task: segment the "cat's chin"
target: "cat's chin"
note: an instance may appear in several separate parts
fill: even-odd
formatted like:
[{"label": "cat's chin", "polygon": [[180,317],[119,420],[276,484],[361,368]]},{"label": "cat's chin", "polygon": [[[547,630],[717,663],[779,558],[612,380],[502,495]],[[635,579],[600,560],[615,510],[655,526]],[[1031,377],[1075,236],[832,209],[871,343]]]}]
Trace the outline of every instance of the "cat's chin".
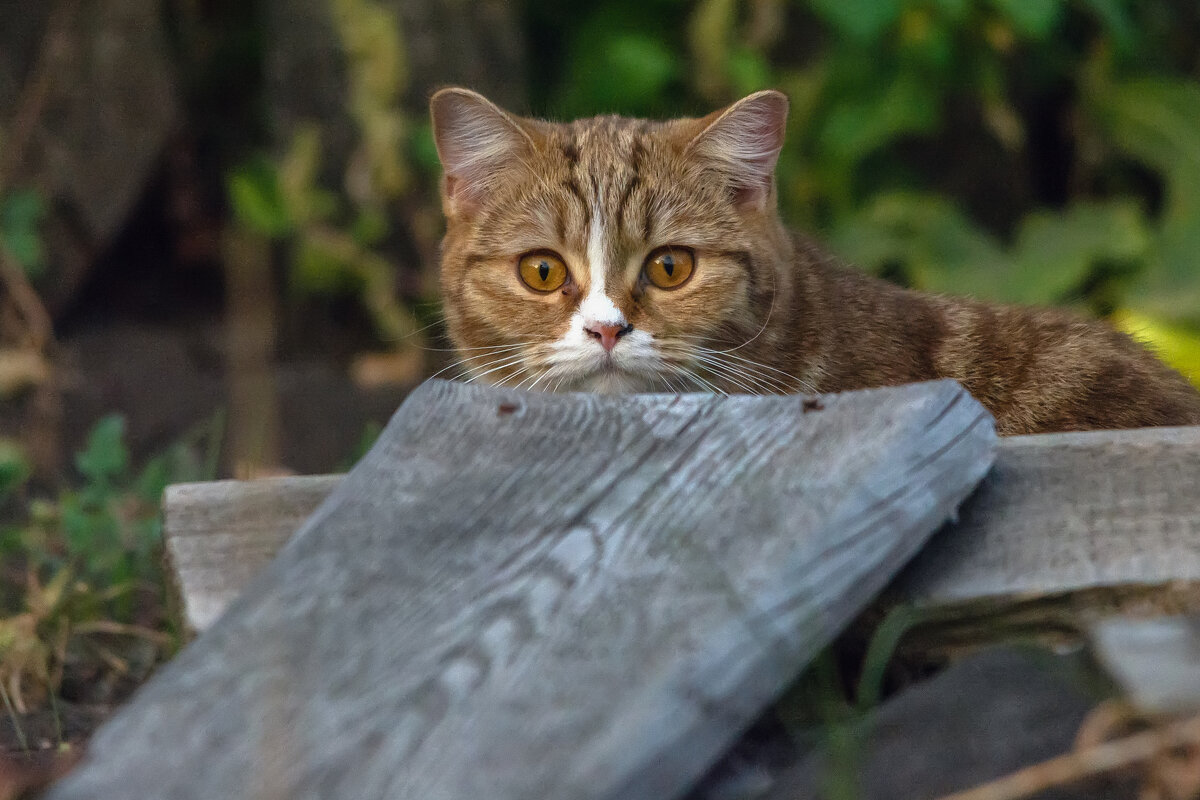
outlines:
[{"label": "cat's chin", "polygon": [[[588,392],[607,395],[616,395],[656,391],[653,379],[648,375],[612,368],[606,368],[595,372],[585,374],[569,382],[565,382],[557,391],[564,392]],[[660,381],[657,391],[662,391],[662,385]]]}]

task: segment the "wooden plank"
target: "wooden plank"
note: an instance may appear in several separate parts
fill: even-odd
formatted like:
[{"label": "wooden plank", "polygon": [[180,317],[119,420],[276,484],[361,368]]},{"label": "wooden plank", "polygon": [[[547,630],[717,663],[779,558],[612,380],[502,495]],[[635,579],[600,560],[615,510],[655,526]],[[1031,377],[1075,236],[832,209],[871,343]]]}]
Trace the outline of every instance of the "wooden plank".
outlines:
[{"label": "wooden plank", "polygon": [[409,397],[375,447],[220,619],[161,672],[93,739],[84,765],[49,795],[56,800],[103,797],[251,797],[660,799],[678,796],[832,636],[869,601],[977,483],[991,463],[995,443],[990,417],[954,383],[944,382],[814,400],[797,397],[549,396],[431,381]]},{"label": "wooden plank", "polygon": [[1142,712],[1153,714],[1178,714],[1200,710],[1200,617],[1172,616],[1158,619],[1143,619],[1116,617],[1097,622],[1089,631],[1092,647],[1102,664],[1117,681],[1132,704]]},{"label": "wooden plank", "polygon": [[897,583],[897,599],[963,616],[977,612],[994,617],[999,609],[1030,619],[1053,617],[1066,621],[1126,611],[1152,615],[1195,608],[1200,592],[1200,428],[1150,429],[1016,437],[1002,440],[994,468],[964,508],[958,523],[937,536]]},{"label": "wooden plank", "polygon": [[164,506],[167,551],[180,587],[187,622],[195,632],[207,628],[275,556],[289,538],[342,481],[342,476],[290,477],[248,481],[222,481],[174,485],[167,488]]},{"label": "wooden plank", "polygon": [[[1033,624],[1086,622],[1089,617],[1125,612],[1148,614],[1200,612],[1200,428],[1165,428],[1004,438],[1000,442],[996,466],[964,509],[959,523],[936,537],[908,570],[892,600],[948,611],[950,618],[984,613],[993,632],[1001,615]],[[169,488],[165,505],[167,537],[192,626],[202,630],[268,561],[338,480],[336,476],[183,485]],[[987,628],[971,635],[986,639]]]}]

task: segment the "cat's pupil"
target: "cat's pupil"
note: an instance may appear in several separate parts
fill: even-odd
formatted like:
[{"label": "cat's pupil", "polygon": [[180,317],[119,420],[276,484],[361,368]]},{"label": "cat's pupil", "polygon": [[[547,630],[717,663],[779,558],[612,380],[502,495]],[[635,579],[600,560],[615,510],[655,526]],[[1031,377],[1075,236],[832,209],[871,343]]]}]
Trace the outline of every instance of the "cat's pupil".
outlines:
[{"label": "cat's pupil", "polygon": [[547,261],[544,260],[539,263],[538,272],[539,276],[542,282],[546,282],[548,278],[550,270],[550,266]]},{"label": "cat's pupil", "polygon": [[668,277],[672,277],[675,265],[673,257],[670,254],[662,257],[662,265]]}]

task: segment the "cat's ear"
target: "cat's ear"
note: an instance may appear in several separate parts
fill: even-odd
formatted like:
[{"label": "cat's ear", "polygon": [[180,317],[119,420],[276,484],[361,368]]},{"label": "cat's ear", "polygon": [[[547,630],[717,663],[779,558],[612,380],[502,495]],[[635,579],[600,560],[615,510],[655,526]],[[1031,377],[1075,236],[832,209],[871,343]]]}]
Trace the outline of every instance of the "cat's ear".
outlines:
[{"label": "cat's ear", "polygon": [[434,141],[444,170],[443,201],[447,216],[476,209],[505,168],[520,162],[522,155],[533,145],[529,135],[513,117],[478,93],[463,88],[447,88],[434,93],[430,103]]},{"label": "cat's ear", "polygon": [[779,91],[765,90],[753,94],[724,109],[713,113],[699,121],[701,129],[688,144],[686,152],[715,163],[728,176],[739,202],[763,207],[770,196],[775,166],[784,142],[788,109],[788,98]]}]

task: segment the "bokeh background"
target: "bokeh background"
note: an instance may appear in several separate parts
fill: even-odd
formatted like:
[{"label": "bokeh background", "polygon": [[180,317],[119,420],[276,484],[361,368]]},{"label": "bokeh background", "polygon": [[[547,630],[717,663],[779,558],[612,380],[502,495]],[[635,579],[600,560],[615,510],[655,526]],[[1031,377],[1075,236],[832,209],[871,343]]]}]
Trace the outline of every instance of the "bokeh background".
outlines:
[{"label": "bokeh background", "polygon": [[1200,4],[1186,0],[386,0],[0,0],[0,688],[0,745],[14,749],[76,740],[178,647],[183,634],[162,563],[158,501],[168,481],[342,469],[353,461],[413,385],[450,362],[441,333],[435,265],[441,222],[426,99],[440,85],[470,85],[517,112],[557,118],[596,114],[699,115],[765,86],[788,92],[793,110],[778,174],[783,214],[861,267],[905,285],[1008,302],[1064,305],[1146,338],[1173,365],[1200,382]]}]

